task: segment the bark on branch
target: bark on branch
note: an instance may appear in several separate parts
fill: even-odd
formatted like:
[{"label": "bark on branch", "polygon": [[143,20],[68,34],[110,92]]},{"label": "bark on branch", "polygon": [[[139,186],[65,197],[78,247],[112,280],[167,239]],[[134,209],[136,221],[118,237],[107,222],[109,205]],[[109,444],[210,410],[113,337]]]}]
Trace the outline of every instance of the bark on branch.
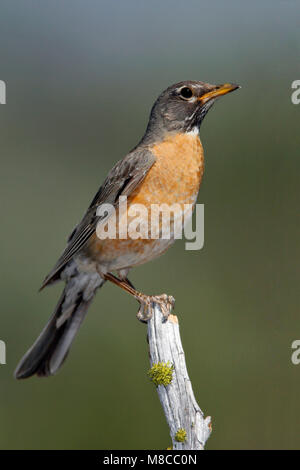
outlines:
[{"label": "bark on branch", "polygon": [[148,338],[150,353],[150,358],[151,368],[150,373],[155,384],[165,379],[168,372],[168,366],[172,368],[172,379],[169,385],[157,385],[157,390],[170,430],[174,450],[203,450],[207,440],[211,432],[211,417],[204,418],[203,413],[196,401],[186,367],[185,356],[181,341],[178,320],[175,315],[170,314],[167,321],[162,314],[159,304],[155,304],[153,316],[148,322]]}]

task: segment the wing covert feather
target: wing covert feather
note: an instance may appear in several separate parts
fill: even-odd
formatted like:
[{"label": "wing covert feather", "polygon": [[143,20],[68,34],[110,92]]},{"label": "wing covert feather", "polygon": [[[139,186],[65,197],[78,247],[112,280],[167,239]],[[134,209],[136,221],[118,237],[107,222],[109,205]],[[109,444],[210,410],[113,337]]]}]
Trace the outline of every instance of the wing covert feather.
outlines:
[{"label": "wing covert feather", "polygon": [[141,183],[152,166],[155,162],[155,157],[149,149],[137,149],[131,152],[123,159],[117,162],[108,175],[93,199],[88,209],[81,222],[75,227],[68,240],[66,248],[57,262],[53,269],[45,279],[42,285],[41,289],[57,277],[62,268],[80,251],[94,233],[97,225],[101,217],[97,215],[97,210],[100,205],[110,203],[116,207],[118,204],[118,200],[121,195],[128,195]]}]

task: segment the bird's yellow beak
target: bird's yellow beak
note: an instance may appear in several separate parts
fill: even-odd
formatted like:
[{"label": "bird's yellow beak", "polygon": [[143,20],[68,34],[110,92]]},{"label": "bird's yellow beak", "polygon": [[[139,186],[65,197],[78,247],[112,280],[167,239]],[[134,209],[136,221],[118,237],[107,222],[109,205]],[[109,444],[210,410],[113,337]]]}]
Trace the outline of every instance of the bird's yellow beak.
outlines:
[{"label": "bird's yellow beak", "polygon": [[197,99],[202,103],[200,104],[204,104],[210,100],[221,96],[231,92],[241,87],[237,84],[233,84],[227,83],[226,84],[218,85],[213,89],[200,97]]}]

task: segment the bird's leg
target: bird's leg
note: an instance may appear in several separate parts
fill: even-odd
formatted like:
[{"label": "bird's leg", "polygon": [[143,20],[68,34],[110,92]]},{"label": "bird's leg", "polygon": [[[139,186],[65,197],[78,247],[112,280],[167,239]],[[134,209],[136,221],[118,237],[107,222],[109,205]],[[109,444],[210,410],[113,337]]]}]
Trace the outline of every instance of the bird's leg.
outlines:
[{"label": "bird's leg", "polygon": [[126,277],[125,279],[124,279],[127,284],[131,287],[136,290],[134,286],[130,280]]},{"label": "bird's leg", "polygon": [[133,296],[140,304],[140,308],[137,314],[137,318],[142,322],[146,322],[152,317],[155,303],[159,304],[161,310],[164,317],[167,319],[173,307],[174,307],[175,299],[171,296],[164,294],[156,296],[152,296],[146,295],[136,290],[132,284],[128,279],[122,280],[110,273],[105,273],[107,274],[102,274],[102,277],[120,287],[127,292]]},{"label": "bird's leg", "polygon": [[[139,300],[140,306],[140,308],[137,314],[137,319],[143,323],[147,324],[148,319],[147,321],[144,317],[146,316],[140,313],[140,311],[142,307],[142,304]],[[136,290],[134,286],[130,280],[126,277],[124,280],[129,286],[135,290]]]}]

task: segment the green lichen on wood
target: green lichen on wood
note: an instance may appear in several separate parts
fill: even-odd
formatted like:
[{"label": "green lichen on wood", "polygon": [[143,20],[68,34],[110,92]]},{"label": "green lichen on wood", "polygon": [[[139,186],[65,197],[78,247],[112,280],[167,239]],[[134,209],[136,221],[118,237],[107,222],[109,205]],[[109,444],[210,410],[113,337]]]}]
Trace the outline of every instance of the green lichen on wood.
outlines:
[{"label": "green lichen on wood", "polygon": [[182,443],[186,441],[187,434],[185,429],[182,428],[178,429],[178,430],[175,435],[175,440],[178,442],[182,442]]},{"label": "green lichen on wood", "polygon": [[155,364],[154,364],[148,372],[148,375],[157,388],[158,385],[162,385],[165,386],[169,385],[172,381],[174,366],[169,363],[166,363],[160,362]]}]

